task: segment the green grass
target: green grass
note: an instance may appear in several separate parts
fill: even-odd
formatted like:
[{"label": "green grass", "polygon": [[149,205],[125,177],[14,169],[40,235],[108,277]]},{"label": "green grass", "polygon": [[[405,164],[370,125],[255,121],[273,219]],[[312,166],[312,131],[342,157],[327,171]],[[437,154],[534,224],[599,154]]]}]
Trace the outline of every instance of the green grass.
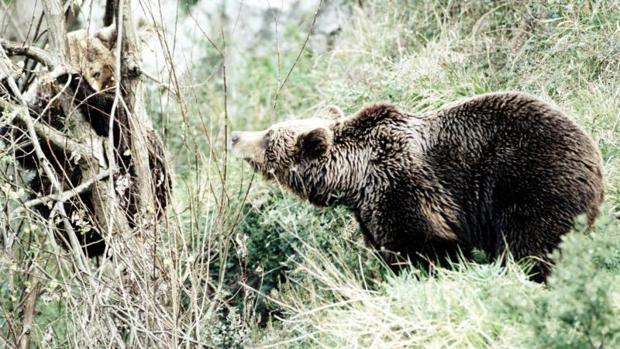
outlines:
[{"label": "green grass", "polygon": [[258,334],[262,343],[280,343],[284,348],[316,347],[429,348],[592,348],[617,347],[620,343],[620,292],[611,286],[620,283],[620,236],[614,218],[601,219],[595,234],[569,234],[562,245],[562,254],[556,253],[557,268],[546,286],[531,282],[522,267],[513,262],[484,264],[461,262],[448,269],[440,269],[431,276],[414,269],[397,275],[387,274],[379,281],[366,274],[368,267],[362,264],[355,267],[348,266],[342,261],[347,252],[327,253],[317,248],[307,248],[298,272],[306,276],[297,280],[276,301],[286,307],[288,317],[268,330]]}]

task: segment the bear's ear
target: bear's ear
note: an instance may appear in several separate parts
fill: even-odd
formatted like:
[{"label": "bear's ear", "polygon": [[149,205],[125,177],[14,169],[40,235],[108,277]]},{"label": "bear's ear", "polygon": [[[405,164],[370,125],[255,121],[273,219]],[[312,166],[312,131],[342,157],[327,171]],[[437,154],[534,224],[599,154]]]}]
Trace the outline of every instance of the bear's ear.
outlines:
[{"label": "bear's ear", "polygon": [[113,23],[112,25],[103,28],[96,33],[95,32],[95,37],[101,41],[107,48],[111,50],[114,46],[116,44],[117,38],[117,31],[116,27]]},{"label": "bear's ear", "polygon": [[329,149],[332,144],[333,138],[332,132],[325,128],[318,128],[306,133],[301,135],[298,140],[298,144],[301,151],[302,157],[309,158],[316,158],[321,156],[325,154]]},{"label": "bear's ear", "polygon": [[336,120],[342,118],[344,115],[342,111],[339,107],[335,106],[329,106],[326,111],[326,114],[329,119]]}]

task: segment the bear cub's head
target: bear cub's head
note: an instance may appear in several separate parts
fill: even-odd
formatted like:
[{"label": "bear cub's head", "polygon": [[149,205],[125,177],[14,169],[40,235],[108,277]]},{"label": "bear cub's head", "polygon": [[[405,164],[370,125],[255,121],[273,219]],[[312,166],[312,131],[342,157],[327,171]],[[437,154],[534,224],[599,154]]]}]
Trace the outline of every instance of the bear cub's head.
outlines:
[{"label": "bear cub's head", "polygon": [[116,65],[116,59],[113,50],[116,43],[117,35],[116,28],[112,24],[111,26],[103,28],[95,33],[90,33],[85,29],[78,30],[68,33],[67,37],[68,53],[69,63],[77,69],[83,77],[96,92],[113,93],[113,87],[116,85],[114,76]]},{"label": "bear cub's head", "polygon": [[328,161],[333,142],[333,126],[338,118],[342,117],[342,113],[337,107],[330,107],[327,111],[323,112],[321,116],[307,119],[284,121],[273,125],[266,130],[235,132],[231,133],[231,150],[235,156],[248,162],[254,170],[269,179],[273,179],[297,192],[297,185],[301,185],[300,181],[306,180],[306,175],[312,175],[311,170]]}]

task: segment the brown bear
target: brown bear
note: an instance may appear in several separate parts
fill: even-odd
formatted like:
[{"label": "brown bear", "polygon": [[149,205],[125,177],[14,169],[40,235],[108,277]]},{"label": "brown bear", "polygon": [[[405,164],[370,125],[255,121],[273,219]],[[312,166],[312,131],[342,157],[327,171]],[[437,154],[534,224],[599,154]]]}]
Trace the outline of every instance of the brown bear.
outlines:
[{"label": "brown bear", "polygon": [[539,99],[518,92],[508,92],[482,95],[448,105],[435,112],[420,114],[408,113],[388,104],[368,105],[350,117],[342,117],[336,108],[330,110],[328,117],[281,122],[259,132],[233,132],[231,150],[265,177],[273,179],[299,196],[319,206],[342,204],[351,208],[367,240],[393,263],[399,254],[421,263],[462,254],[467,257],[473,249],[479,249],[496,258],[508,250],[516,260],[533,255],[537,263],[534,279],[544,280],[549,270],[548,253],[558,246],[562,236],[572,228],[576,217],[585,213],[590,224],[594,221],[603,198],[601,160],[598,150],[590,138],[558,109]]}]

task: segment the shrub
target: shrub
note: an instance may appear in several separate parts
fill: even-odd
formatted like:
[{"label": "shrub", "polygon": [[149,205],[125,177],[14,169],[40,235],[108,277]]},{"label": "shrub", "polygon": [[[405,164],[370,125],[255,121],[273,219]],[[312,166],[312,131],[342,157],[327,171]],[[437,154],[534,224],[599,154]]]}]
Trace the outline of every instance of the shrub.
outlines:
[{"label": "shrub", "polygon": [[549,348],[611,348],[620,347],[620,291],[617,287],[620,283],[620,229],[614,217],[609,214],[600,218],[593,233],[588,235],[578,232],[566,235],[560,249],[553,254],[556,266],[549,280],[549,292],[544,293],[537,301],[537,305],[530,314],[527,321],[533,329],[533,336],[530,342],[534,347]]}]

